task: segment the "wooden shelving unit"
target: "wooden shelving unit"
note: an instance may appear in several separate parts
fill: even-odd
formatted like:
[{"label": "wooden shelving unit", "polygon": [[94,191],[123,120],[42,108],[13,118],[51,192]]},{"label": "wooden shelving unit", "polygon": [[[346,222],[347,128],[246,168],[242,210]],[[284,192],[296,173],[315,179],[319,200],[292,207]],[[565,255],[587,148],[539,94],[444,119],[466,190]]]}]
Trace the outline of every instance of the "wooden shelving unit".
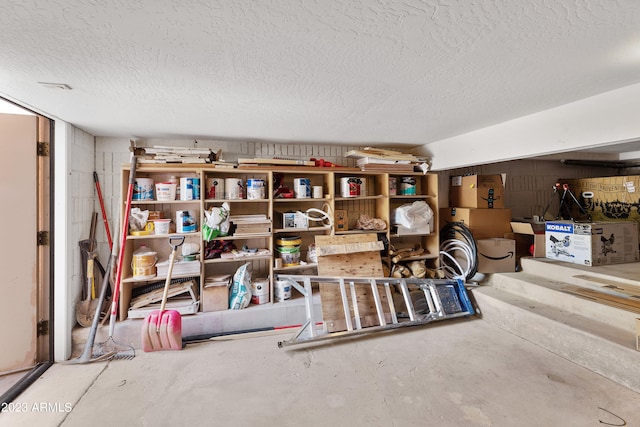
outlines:
[{"label": "wooden shelving unit", "polygon": [[[248,261],[251,265],[252,277],[267,277],[270,281],[270,302],[274,301],[274,274],[300,271],[316,271],[317,264],[307,261],[309,246],[314,243],[316,235],[344,234],[351,235],[377,233],[380,239],[390,245],[405,244],[419,244],[425,249],[425,253],[403,261],[424,260],[429,267],[437,267],[439,249],[437,191],[437,174],[366,172],[351,168],[309,168],[305,167],[287,168],[217,168],[213,165],[150,165],[144,164],[137,167],[137,177],[153,178],[155,182],[166,182],[172,177],[196,177],[200,179],[201,188],[199,200],[159,201],[155,200],[133,201],[132,207],[162,212],[164,217],[175,221],[175,212],[182,210],[197,211],[198,224],[196,233],[183,233],[186,242],[197,243],[200,247],[198,258],[201,264],[200,272],[196,276],[201,288],[207,275],[233,274],[238,267]],[[244,246],[269,250],[269,255],[248,255],[231,258],[204,259],[205,243],[201,232],[205,217],[204,211],[213,207],[219,207],[225,202],[229,204],[231,216],[260,214],[272,221],[270,233],[222,236],[213,240],[232,241],[238,250]],[[120,318],[125,320],[133,288],[147,283],[164,279],[160,277],[149,280],[139,280],[132,277],[131,262],[133,253],[142,243],[158,252],[159,261],[169,257],[168,235],[151,235],[142,236],[129,236],[126,242],[120,308]],[[434,216],[433,231],[427,234],[399,235],[393,225],[393,213],[398,207],[421,199],[431,207]],[[236,178],[246,183],[247,179],[259,179],[265,182],[265,199],[246,199],[246,190],[243,198],[233,199],[207,197],[207,179],[223,181],[228,178]],[[309,223],[307,228],[290,228],[283,225],[283,214],[287,212],[305,212],[311,208],[322,210],[333,216],[337,210],[347,211],[348,230],[337,230],[334,221],[332,227],[325,223]],[[301,238],[300,258],[305,264],[274,268],[274,260],[279,257],[276,243],[280,238],[296,236]],[[295,178],[308,178],[312,186],[322,186],[323,198],[283,198],[274,196],[276,182],[291,189]],[[411,177],[416,180],[415,195],[390,194],[390,178],[399,182],[402,177]],[[342,185],[343,178],[355,177],[364,183],[364,193],[356,196],[344,197]],[[387,227],[383,230],[355,230],[356,221],[362,215],[383,220]],[[125,165],[121,174],[121,197],[125,199],[130,169]],[[390,270],[393,266],[386,250],[382,254],[383,261]],[[120,214],[125,215],[123,202]]]}]

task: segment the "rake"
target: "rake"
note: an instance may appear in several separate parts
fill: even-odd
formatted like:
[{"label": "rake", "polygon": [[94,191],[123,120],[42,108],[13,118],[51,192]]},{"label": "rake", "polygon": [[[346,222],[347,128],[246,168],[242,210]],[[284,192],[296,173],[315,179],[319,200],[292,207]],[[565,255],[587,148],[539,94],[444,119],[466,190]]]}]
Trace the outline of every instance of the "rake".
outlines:
[{"label": "rake", "polygon": [[[100,355],[112,354],[112,359],[133,359],[135,356],[135,350],[132,346],[116,342],[113,337],[116,321],[119,297],[126,240],[129,224],[129,219],[136,173],[137,159],[133,150],[131,153],[131,163],[125,213],[123,217],[123,222],[121,230],[121,237],[114,289],[113,297],[111,307],[108,339],[102,343],[98,345],[98,351]],[[116,250],[114,245],[112,252],[112,257]]]}]

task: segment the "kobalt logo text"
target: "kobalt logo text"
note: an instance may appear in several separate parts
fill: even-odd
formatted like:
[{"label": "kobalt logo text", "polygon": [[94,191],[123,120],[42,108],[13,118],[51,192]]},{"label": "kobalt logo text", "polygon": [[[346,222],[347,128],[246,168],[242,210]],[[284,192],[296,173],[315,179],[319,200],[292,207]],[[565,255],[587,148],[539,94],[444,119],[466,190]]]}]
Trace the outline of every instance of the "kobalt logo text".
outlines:
[{"label": "kobalt logo text", "polygon": [[546,230],[551,231],[572,232],[573,230],[572,231],[573,226],[572,225],[552,224],[547,224],[546,226]]}]

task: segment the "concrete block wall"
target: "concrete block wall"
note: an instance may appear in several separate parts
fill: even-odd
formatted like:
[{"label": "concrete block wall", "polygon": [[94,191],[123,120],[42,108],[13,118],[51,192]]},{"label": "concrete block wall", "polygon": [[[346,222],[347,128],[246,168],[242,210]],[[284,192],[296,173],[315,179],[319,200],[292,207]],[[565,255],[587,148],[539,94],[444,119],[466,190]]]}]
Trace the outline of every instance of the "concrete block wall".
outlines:
[{"label": "concrete block wall", "polygon": [[94,145],[93,136],[77,128],[73,128],[67,136],[67,143],[70,148],[68,152],[70,157],[67,186],[70,206],[69,225],[70,233],[67,237],[70,243],[76,245],[71,247],[74,253],[69,253],[67,261],[71,263],[69,271],[74,272],[70,282],[78,284],[78,292],[81,288],[82,283],[80,250],[78,244],[81,240],[89,238],[92,215],[94,208],[94,201],[95,195],[94,191],[93,176]]},{"label": "concrete block wall", "polygon": [[[167,146],[197,148],[209,148],[216,152],[221,149],[221,157],[224,161],[235,162],[240,158],[271,158],[278,157],[302,160],[308,160],[312,158],[320,159],[344,166],[355,166],[355,160],[343,157],[348,151],[362,148],[366,146],[337,146],[302,143],[297,144],[289,143],[246,141],[224,140],[151,138],[135,140],[136,147]],[[98,174],[112,237],[114,241],[119,240],[119,208],[121,188],[121,167],[130,162],[129,148],[131,140],[127,138],[95,137],[95,170]],[[106,264],[109,252],[104,226],[101,221],[96,234],[98,242],[100,258]],[[99,201],[96,194],[94,209],[100,213]]]}]

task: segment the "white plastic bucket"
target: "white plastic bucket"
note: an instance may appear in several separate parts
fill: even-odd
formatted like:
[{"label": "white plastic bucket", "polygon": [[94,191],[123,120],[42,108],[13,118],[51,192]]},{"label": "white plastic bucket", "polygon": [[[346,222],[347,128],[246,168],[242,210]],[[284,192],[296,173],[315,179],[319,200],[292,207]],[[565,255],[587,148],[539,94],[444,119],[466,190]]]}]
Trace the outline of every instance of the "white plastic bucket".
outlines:
[{"label": "white plastic bucket", "polygon": [[132,197],[133,200],[153,200],[154,196],[154,180],[149,178],[135,178]]},{"label": "white plastic bucket", "polygon": [[155,183],[156,195],[156,200],[161,201],[168,201],[175,200],[176,196],[176,184],[168,182]]},{"label": "white plastic bucket", "polygon": [[289,282],[280,280],[278,280],[275,284],[274,294],[276,302],[280,302],[291,299],[292,293],[292,288]]},{"label": "white plastic bucket", "polygon": [[169,219],[155,219],[157,220],[153,220],[155,233],[157,235],[164,235],[169,234],[169,229],[171,220]]},{"label": "white plastic bucket", "polygon": [[234,178],[225,178],[225,199],[231,199],[229,200],[240,199],[244,199],[244,190],[243,183],[242,179]]}]

